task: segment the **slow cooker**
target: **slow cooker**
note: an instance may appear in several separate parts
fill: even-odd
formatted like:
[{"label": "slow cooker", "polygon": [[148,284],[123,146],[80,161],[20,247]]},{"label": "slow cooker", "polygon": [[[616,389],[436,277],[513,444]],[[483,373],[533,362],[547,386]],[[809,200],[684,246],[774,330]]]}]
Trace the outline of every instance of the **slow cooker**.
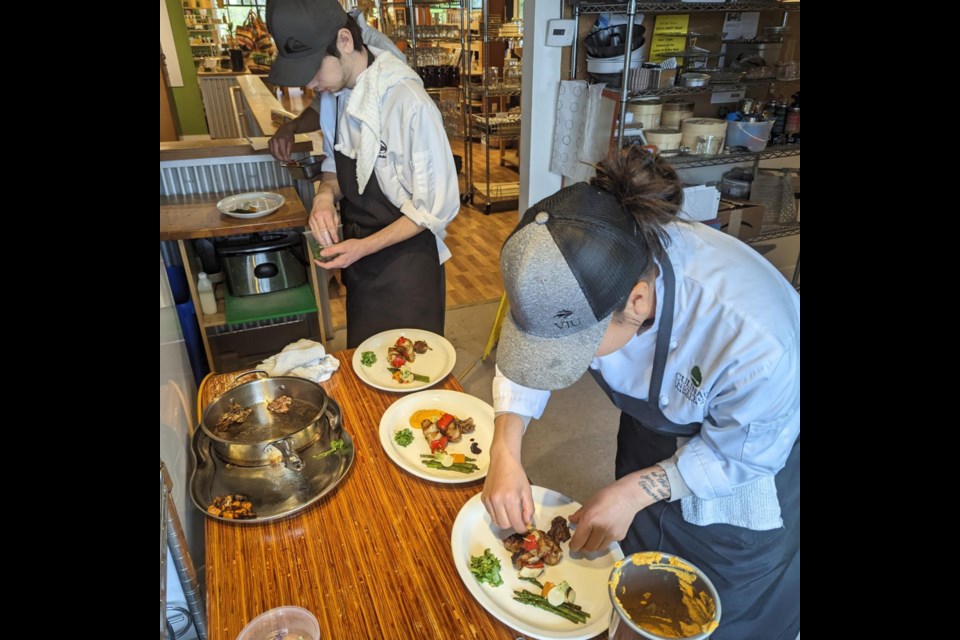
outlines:
[{"label": "slow cooker", "polygon": [[246,296],[272,292],[299,286],[307,282],[307,261],[303,249],[302,234],[295,231],[283,232],[265,232],[233,236],[216,241],[216,251],[222,266],[229,292],[234,296]]}]

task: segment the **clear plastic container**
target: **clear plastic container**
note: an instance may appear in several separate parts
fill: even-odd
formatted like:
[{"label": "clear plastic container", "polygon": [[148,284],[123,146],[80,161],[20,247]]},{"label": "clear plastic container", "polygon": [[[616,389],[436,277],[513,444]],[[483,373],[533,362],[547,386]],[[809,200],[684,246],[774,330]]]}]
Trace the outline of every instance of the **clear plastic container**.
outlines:
[{"label": "clear plastic container", "polygon": [[284,606],[269,610],[258,616],[245,626],[236,640],[320,640],[321,636],[319,624],[315,616],[309,611],[300,607],[290,606]]},{"label": "clear plastic container", "polygon": [[320,254],[326,248],[343,241],[343,224],[336,226],[336,237],[334,238],[331,232],[329,240],[323,239],[318,241],[315,237],[312,231],[307,231],[303,232],[309,247],[311,256],[316,260],[323,262],[331,261],[337,254],[325,257]]},{"label": "clear plastic container", "polygon": [[770,120],[762,122],[727,121],[726,143],[728,148],[740,146],[745,147],[750,151],[761,151],[767,146],[774,121]]}]

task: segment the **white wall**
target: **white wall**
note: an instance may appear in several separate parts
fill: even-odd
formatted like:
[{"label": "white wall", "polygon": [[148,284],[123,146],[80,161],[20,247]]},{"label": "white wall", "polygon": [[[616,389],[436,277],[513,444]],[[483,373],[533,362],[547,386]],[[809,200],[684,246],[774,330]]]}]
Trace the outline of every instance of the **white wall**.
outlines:
[{"label": "white wall", "polygon": [[187,491],[192,461],[190,450],[190,438],[196,423],[196,398],[197,390],[167,278],[165,266],[161,256],[160,263],[160,307],[159,311],[160,351],[159,429],[160,433],[160,459],[166,464],[173,483],[172,496],[185,531],[194,565],[198,568],[204,564],[203,515],[198,512],[191,502]]},{"label": "white wall", "polygon": [[524,4],[524,32],[523,45],[521,111],[525,116],[521,119],[519,216],[523,214],[531,203],[535,203],[557,191],[561,186],[561,176],[549,171],[556,106],[559,86],[562,48],[545,46],[546,21],[562,17],[563,0],[527,0]]}]

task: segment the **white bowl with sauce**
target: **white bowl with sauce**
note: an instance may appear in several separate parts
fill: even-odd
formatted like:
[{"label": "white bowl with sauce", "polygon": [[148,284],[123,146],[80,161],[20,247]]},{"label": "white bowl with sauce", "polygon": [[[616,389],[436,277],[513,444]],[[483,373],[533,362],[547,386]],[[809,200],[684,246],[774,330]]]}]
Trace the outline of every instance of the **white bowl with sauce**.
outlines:
[{"label": "white bowl with sauce", "polygon": [[610,638],[642,638],[650,640],[661,640],[665,638],[682,638],[686,640],[706,640],[719,624],[721,613],[721,604],[718,592],[707,576],[693,564],[675,555],[657,551],[636,553],[616,563],[612,571],[608,585],[614,610],[609,633]]},{"label": "white bowl with sauce", "polygon": [[320,640],[321,636],[319,624],[316,617],[309,611],[303,608],[294,606],[283,606],[266,611],[255,618],[245,626],[236,640]]},{"label": "white bowl with sauce", "polygon": [[235,218],[248,219],[263,217],[276,211],[283,206],[285,199],[283,195],[272,192],[247,192],[226,197],[216,203],[217,208],[221,213]]}]

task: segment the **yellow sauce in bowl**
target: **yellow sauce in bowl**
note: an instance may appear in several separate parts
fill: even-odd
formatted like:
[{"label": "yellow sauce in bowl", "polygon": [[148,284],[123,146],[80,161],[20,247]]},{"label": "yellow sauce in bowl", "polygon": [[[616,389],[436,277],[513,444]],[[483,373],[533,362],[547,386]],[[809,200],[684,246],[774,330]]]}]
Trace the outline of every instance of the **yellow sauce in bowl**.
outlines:
[{"label": "yellow sauce in bowl", "polygon": [[[716,603],[707,591],[694,589],[699,574],[696,569],[682,560],[657,552],[646,552],[636,554],[617,563],[609,585],[619,608],[636,626],[647,632],[663,638],[687,638],[709,633],[716,629],[719,623],[716,619]],[[640,566],[646,566],[649,571],[661,575],[652,575],[644,588],[628,593],[625,587],[620,585],[621,573],[619,569],[627,562]]]}]

